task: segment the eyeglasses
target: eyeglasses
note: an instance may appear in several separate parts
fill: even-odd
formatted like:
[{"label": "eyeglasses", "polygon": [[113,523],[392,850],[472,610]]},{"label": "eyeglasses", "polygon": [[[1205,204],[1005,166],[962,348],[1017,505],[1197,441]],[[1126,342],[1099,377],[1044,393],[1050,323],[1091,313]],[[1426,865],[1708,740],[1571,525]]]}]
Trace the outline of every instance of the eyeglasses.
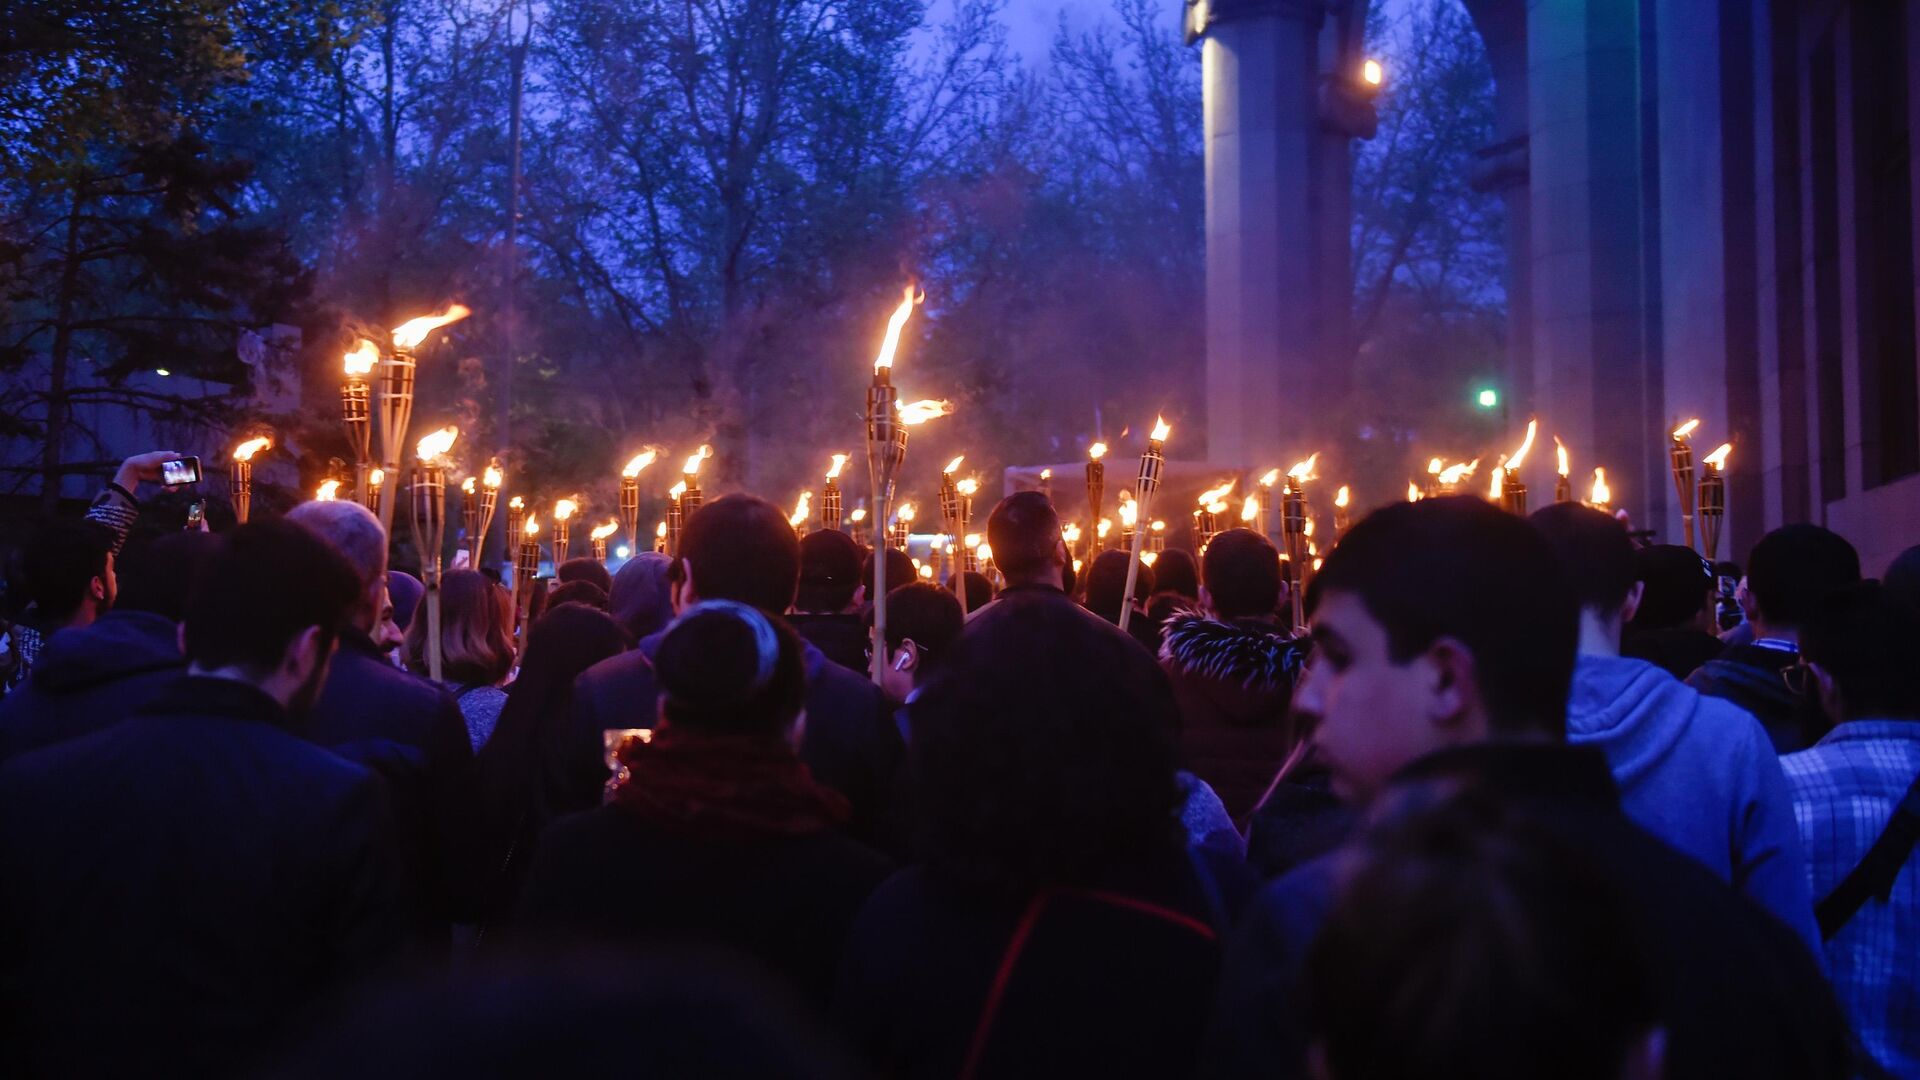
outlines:
[{"label": "eyeglasses", "polygon": [[1789,692],[1797,696],[1805,696],[1814,682],[1811,676],[1812,667],[1803,656],[1797,659],[1795,663],[1782,669],[1780,673],[1784,684]]}]

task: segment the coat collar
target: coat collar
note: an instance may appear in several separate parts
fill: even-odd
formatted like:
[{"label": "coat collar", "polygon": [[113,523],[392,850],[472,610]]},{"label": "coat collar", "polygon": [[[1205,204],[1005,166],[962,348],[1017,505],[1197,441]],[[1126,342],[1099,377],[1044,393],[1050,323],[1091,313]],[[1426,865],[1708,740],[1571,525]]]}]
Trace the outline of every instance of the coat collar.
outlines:
[{"label": "coat collar", "polygon": [[1546,742],[1497,741],[1440,749],[1407,765],[1396,776],[1394,781],[1414,783],[1438,779],[1459,779],[1504,798],[1557,803],[1578,803],[1600,808],[1618,808],[1619,792],[1603,753],[1595,747]]},{"label": "coat collar", "polygon": [[254,685],[232,679],[198,675],[186,675],[161,690],[151,702],[140,710],[143,714],[197,716],[264,723],[283,728],[288,726],[289,718],[285,708],[276,700]]}]

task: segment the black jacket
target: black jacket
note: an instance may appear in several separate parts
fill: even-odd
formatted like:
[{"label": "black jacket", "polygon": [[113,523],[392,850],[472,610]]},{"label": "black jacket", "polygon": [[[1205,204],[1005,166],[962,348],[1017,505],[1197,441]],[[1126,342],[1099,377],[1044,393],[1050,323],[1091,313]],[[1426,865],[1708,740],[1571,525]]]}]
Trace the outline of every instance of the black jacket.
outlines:
[{"label": "black jacket", "polygon": [[383,784],[369,771],[290,734],[282,707],[253,686],[222,679],[183,677],[123,724],[15,759],[0,772],[0,1016],[23,1060],[0,1059],[0,1071],[18,1075],[223,1075],[242,1068],[322,999],[392,957],[403,936]]},{"label": "black jacket", "polygon": [[867,675],[867,648],[871,637],[861,616],[844,614],[795,614],[787,616],[788,621],[799,635],[836,663],[860,675]]},{"label": "black jacket", "polygon": [[1732,646],[1694,671],[1684,682],[1703,694],[1728,700],[1754,715],[1766,730],[1777,754],[1788,754],[1804,749],[1816,742],[1827,728],[1818,703],[1809,695],[1794,694],[1787,687],[1782,673],[1798,659],[1793,652],[1748,644]]},{"label": "black jacket", "polygon": [[1158,657],[1172,684],[1182,717],[1181,747],[1186,767],[1216,790],[1235,822],[1244,822],[1292,749],[1293,733],[1286,720],[1293,689],[1304,663],[1308,647],[1270,622],[1247,620],[1229,623],[1186,612],[1167,620]]},{"label": "black jacket", "polygon": [[517,933],[573,937],[620,944],[699,942],[739,950],[789,980],[800,996],[825,1012],[841,952],[859,907],[892,869],[885,857],[837,833],[726,840],[703,839],[642,822],[630,811],[615,805],[558,820],[542,834],[521,906]]},{"label": "black jacket", "polygon": [[[1630,897],[1647,937],[1666,1035],[1666,1076],[1673,1080],[1730,1077],[1806,1080],[1847,1075],[1845,1023],[1815,958],[1793,931],[1719,880],[1710,870],[1639,829],[1623,814],[1605,758],[1595,749],[1560,745],[1477,745],[1440,751],[1409,765],[1400,778],[1408,783],[1450,778],[1497,795],[1591,854]],[[1310,1009],[1300,977],[1305,956],[1336,891],[1336,854],[1310,862],[1266,886],[1252,903],[1231,944],[1204,1072],[1217,1077],[1307,1076],[1305,1019]]]},{"label": "black jacket", "polygon": [[1698,668],[1721,654],[1726,645],[1715,635],[1696,629],[1681,627],[1652,630],[1637,630],[1629,627],[1622,637],[1621,656],[1644,660],[1667,671],[1677,679],[1684,681]]},{"label": "black jacket", "polygon": [[160,615],[144,612],[110,611],[87,627],[59,632],[46,643],[29,682],[0,700],[0,762],[30,750],[91,733],[123,719],[184,673],[185,663],[179,651],[176,623]]},{"label": "black jacket", "polygon": [[407,879],[416,937],[429,949],[443,949],[451,923],[473,919],[483,870],[475,864],[480,843],[475,831],[477,797],[472,751],[464,720],[452,695],[442,688],[392,666],[365,635],[350,630],[343,635],[323,692],[299,730],[314,742],[377,771],[387,782]]},{"label": "black jacket", "polygon": [[[888,828],[886,813],[894,779],[904,757],[904,744],[879,690],[871,682],[829,660],[819,649],[808,643],[803,646],[807,680],[805,728],[799,755],[817,781],[846,795],[854,810],[850,833],[865,842],[881,843]],[[579,812],[599,805],[607,778],[603,730],[650,727],[656,724],[658,691],[651,660],[664,633],[641,640],[637,650],[606,659],[585,671],[575,683],[574,703],[562,768],[567,798],[556,812]]]}]

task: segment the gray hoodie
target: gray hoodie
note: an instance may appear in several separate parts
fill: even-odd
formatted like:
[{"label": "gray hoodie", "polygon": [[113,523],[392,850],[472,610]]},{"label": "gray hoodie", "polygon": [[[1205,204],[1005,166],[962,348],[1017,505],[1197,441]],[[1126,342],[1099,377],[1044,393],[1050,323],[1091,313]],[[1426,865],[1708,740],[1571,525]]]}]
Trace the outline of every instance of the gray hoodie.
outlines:
[{"label": "gray hoodie", "polygon": [[1597,746],[1606,756],[1628,815],[1644,829],[1701,862],[1788,925],[1820,956],[1821,949],[1802,847],[1784,774],[1765,730],[1751,715],[1722,699],[1704,696],[1655,666],[1640,660],[1582,655],[1578,658],[1569,705],[1568,738],[1572,744]]}]

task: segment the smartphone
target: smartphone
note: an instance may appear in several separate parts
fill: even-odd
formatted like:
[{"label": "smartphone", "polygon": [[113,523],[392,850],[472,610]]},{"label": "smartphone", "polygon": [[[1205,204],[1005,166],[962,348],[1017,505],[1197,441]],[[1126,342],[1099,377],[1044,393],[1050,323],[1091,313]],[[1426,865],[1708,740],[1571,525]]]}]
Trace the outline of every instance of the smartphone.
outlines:
[{"label": "smartphone", "polygon": [[187,513],[187,528],[194,529],[200,527],[204,520],[205,500],[197,500],[189,505]]},{"label": "smartphone", "polygon": [[200,461],[197,455],[166,461],[161,467],[161,483],[168,487],[196,484],[202,479]]}]

